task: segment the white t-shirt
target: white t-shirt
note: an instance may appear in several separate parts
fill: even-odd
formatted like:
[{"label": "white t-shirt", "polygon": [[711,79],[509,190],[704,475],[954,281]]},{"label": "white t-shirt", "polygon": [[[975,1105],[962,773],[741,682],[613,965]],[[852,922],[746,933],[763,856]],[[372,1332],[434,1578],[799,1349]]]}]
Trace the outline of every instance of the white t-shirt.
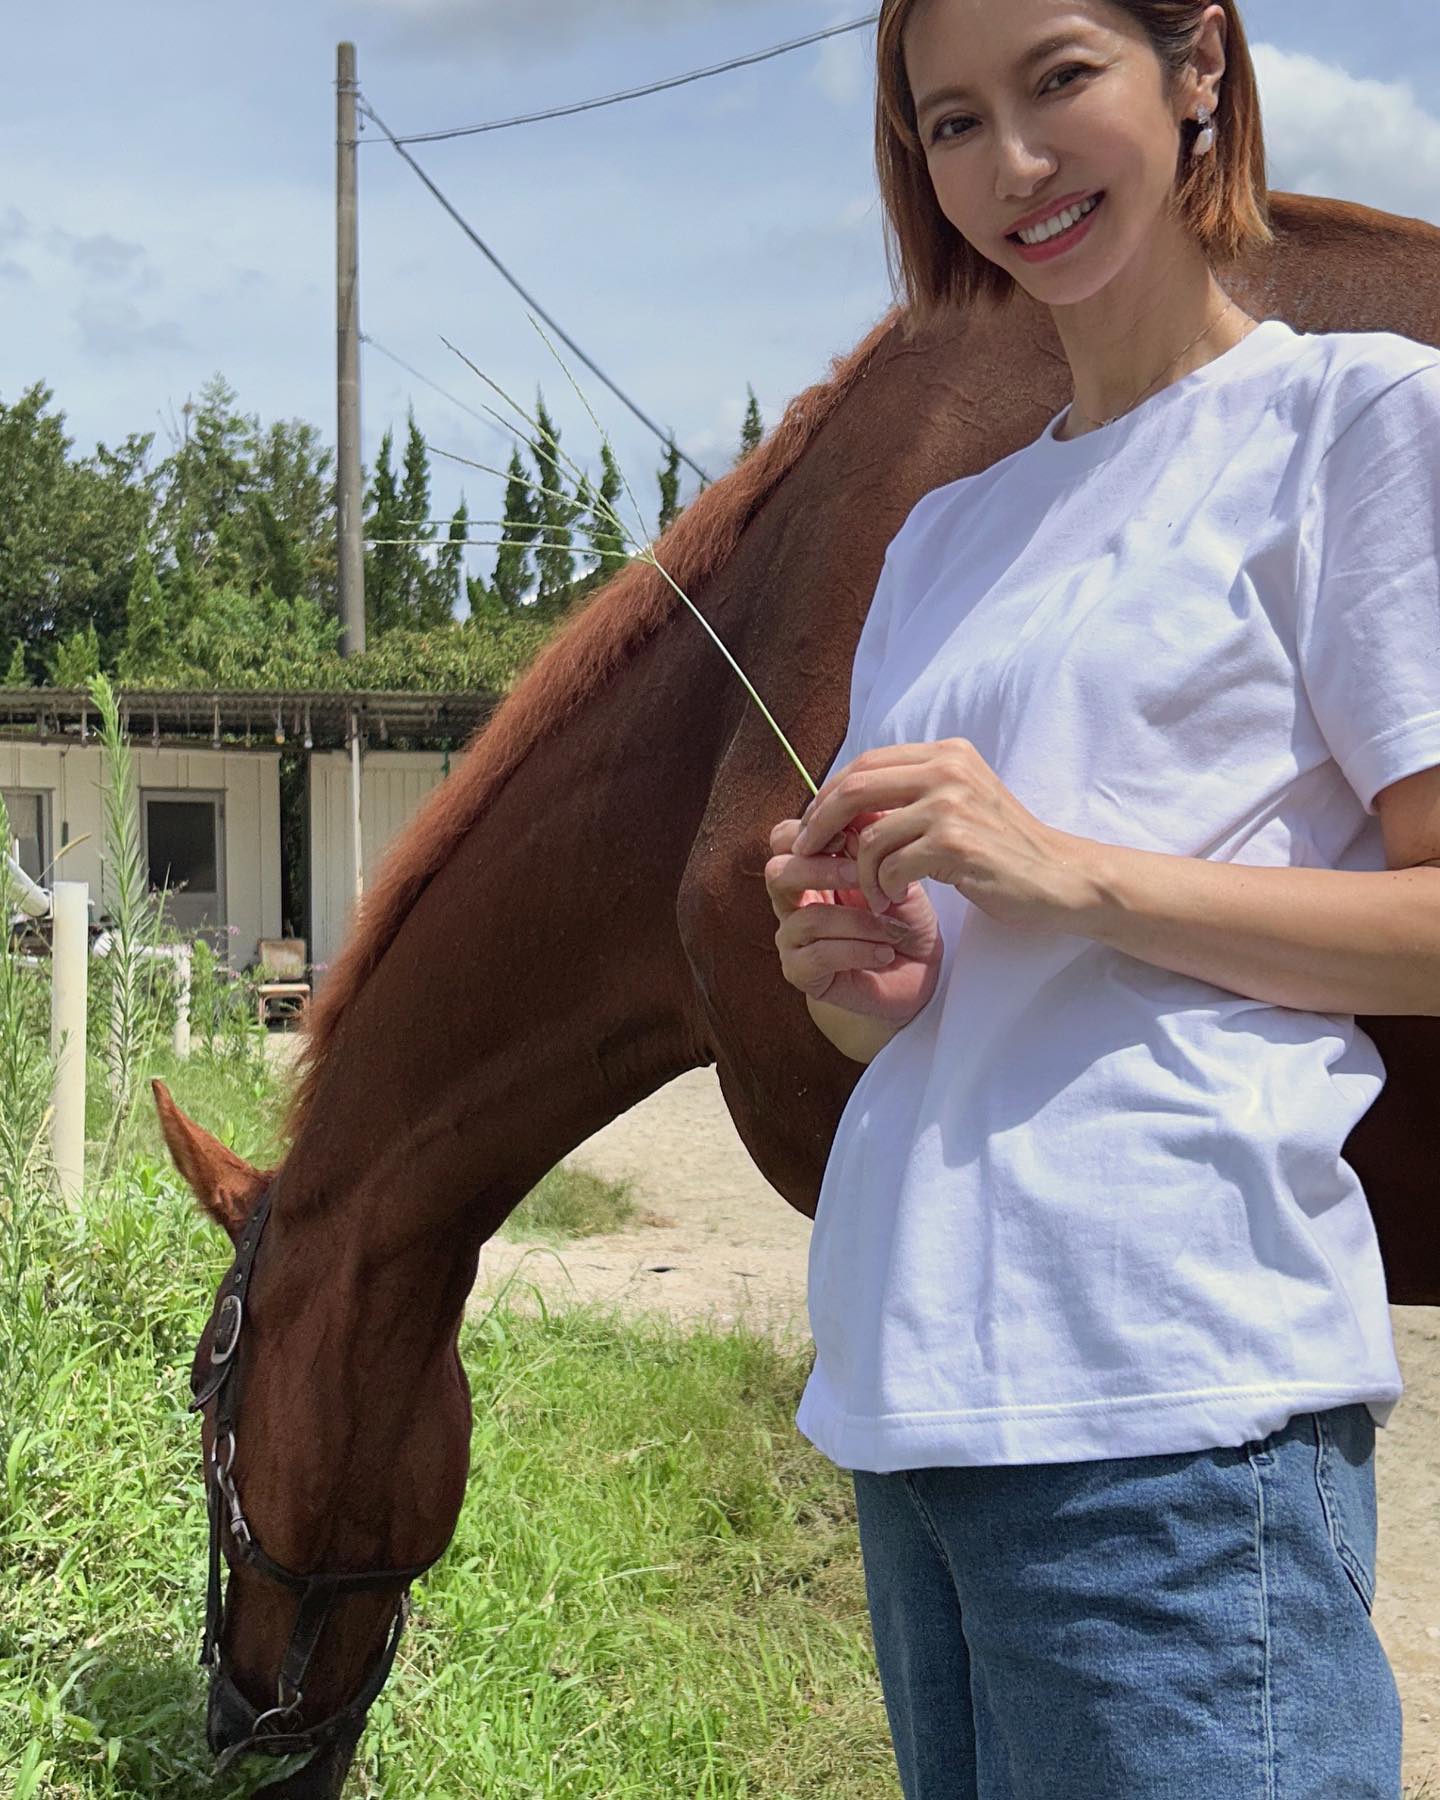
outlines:
[{"label": "white t-shirt", "polygon": [[[1384,1086],[1384,1063],[1353,1017],[1269,1005],[1065,932],[1024,932],[993,921],[950,885],[926,879],[947,945],[937,992],[862,1072],[839,1122],[824,1174],[809,1254],[809,1311],[817,1358],[797,1413],[798,1430],[841,1467],[869,1469],[1112,1458],[1236,1445],[1265,1436],[1294,1414],[1362,1400],[1382,1426],[1402,1391],[1374,1225],[1342,1143]],[[924,494],[891,542],[854,657],[848,732],[831,770],[872,746],[964,736],[1036,817],[1074,835],[1202,860],[1367,871],[1386,867],[1374,793],[1440,758],[1440,351],[1393,332],[1299,333],[1275,318],[1108,426],[1067,441],[1045,434],[987,469]]]}]

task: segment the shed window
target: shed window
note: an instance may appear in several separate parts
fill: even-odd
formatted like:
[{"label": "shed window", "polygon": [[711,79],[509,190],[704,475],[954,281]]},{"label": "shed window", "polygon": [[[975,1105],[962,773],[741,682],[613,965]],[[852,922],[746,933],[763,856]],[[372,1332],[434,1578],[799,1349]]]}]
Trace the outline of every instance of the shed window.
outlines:
[{"label": "shed window", "polygon": [[[44,881],[48,868],[47,795],[44,791],[6,788],[1,791],[9,817],[11,840],[18,839],[20,847],[18,859],[26,874],[38,883]],[[5,850],[10,852],[12,844],[6,843]]]},{"label": "shed window", "polygon": [[214,894],[217,890],[217,848],[216,815],[213,800],[194,801],[149,799],[147,805],[147,836],[150,886],[168,885],[172,890],[182,885],[192,893]]}]

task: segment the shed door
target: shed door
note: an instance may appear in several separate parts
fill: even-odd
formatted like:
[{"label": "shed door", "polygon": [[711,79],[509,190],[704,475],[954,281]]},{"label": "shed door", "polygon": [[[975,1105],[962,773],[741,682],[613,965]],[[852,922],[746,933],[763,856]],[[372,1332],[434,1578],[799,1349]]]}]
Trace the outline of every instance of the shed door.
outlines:
[{"label": "shed door", "polygon": [[143,846],[151,889],[168,884],[166,916],[178,934],[225,926],[224,817],[223,792],[145,790],[143,794]]}]

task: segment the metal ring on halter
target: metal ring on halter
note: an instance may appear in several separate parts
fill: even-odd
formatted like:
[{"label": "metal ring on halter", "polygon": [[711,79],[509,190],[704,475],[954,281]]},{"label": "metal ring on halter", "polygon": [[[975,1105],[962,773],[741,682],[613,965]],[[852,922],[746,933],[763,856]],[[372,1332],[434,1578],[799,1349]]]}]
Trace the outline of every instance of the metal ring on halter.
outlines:
[{"label": "metal ring on halter", "polygon": [[303,1699],[303,1694],[297,1692],[295,1698],[287,1704],[280,1704],[257,1716],[251,1729],[252,1739],[263,1735],[262,1729],[270,1718],[285,1719],[291,1718],[299,1712]]},{"label": "metal ring on halter", "polygon": [[210,1357],[212,1365],[223,1364],[232,1356],[238,1344],[243,1322],[243,1304],[238,1294],[230,1294],[223,1299],[217,1313],[217,1319]]}]

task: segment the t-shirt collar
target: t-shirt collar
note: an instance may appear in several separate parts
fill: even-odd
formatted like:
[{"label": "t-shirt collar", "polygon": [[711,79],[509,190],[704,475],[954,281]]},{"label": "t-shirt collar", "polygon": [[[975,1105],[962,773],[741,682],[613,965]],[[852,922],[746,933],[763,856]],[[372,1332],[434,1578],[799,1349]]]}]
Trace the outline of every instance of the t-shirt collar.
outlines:
[{"label": "t-shirt collar", "polygon": [[1205,364],[1143,400],[1112,423],[1070,439],[1057,439],[1053,432],[1069,409],[1068,403],[1049,420],[1040,436],[1020,452],[1030,473],[1045,473],[1063,477],[1092,468],[1112,456],[1139,426],[1176,407],[1183,408],[1200,389],[1213,386],[1247,372],[1283,346],[1290,346],[1301,336],[1283,318],[1264,318],[1247,336]]}]

